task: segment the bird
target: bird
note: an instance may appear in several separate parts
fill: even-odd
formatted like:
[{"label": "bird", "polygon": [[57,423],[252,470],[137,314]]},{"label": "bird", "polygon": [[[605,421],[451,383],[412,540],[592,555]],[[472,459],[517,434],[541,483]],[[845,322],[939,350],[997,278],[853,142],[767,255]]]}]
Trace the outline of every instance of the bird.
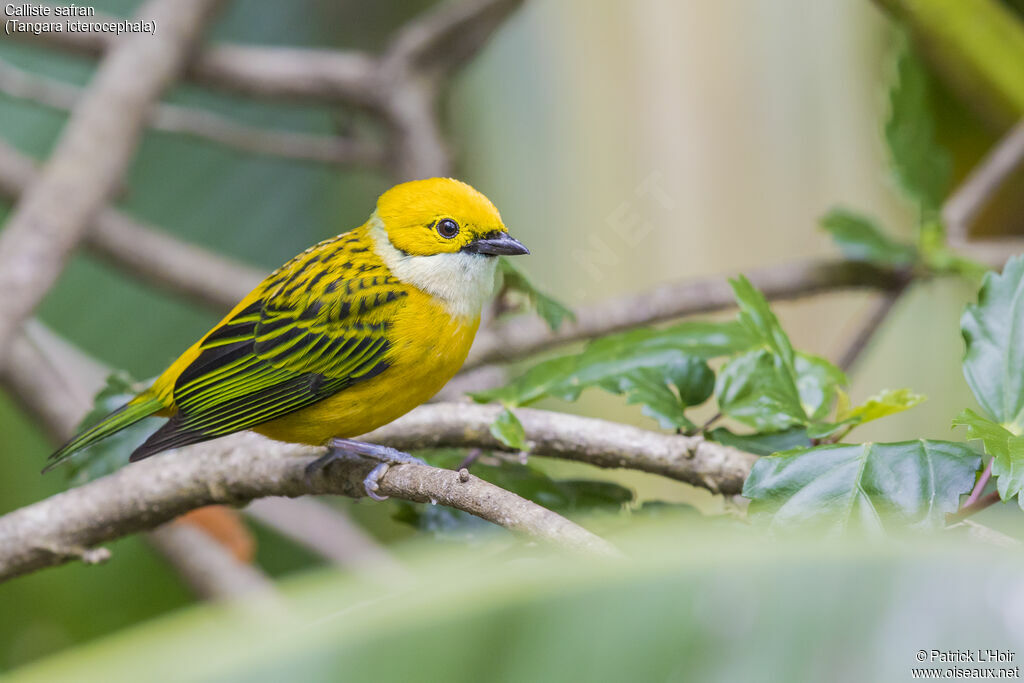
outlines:
[{"label": "bird", "polygon": [[391,465],[418,460],[395,449],[352,439],[392,421],[430,399],[462,367],[478,328],[482,309],[495,292],[498,257],[530,254],[527,248],[509,234],[494,203],[467,183],[451,178],[430,178],[398,184],[382,194],[367,221],[357,228],[322,241],[299,254],[266,277],[218,323],[176,359],[150,386],[94,425],[80,432],[51,455],[44,473],[89,446],[145,418],[158,415],[169,419],[129,455],[132,463],[165,451],[248,430],[279,441],[329,447],[325,455],[307,467],[307,478],[336,458],[364,457],[378,462],[364,482],[367,494],[378,500],[379,480]]}]

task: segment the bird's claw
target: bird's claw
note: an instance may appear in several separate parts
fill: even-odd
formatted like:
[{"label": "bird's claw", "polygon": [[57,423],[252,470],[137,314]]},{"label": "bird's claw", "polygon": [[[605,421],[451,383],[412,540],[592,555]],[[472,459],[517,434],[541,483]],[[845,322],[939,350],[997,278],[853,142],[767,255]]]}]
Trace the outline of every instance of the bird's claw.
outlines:
[{"label": "bird's claw", "polygon": [[389,497],[385,495],[381,495],[376,492],[380,489],[379,483],[380,479],[384,476],[390,467],[390,464],[386,462],[379,462],[364,479],[363,482],[367,496],[377,501],[383,501],[388,499]]}]

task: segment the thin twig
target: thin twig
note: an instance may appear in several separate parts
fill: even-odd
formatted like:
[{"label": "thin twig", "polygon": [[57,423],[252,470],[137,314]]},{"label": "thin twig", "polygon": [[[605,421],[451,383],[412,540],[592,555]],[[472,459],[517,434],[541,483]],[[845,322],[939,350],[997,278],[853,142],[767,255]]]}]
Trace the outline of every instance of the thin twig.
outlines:
[{"label": "thin twig", "polygon": [[[470,368],[489,363],[512,361],[565,343],[597,337],[637,326],[665,321],[688,315],[726,309],[735,305],[733,293],[724,276],[664,284],[643,292],[616,298],[576,309],[576,322],[566,322],[556,331],[551,331],[544,321],[532,316],[517,317],[497,324],[479,334],[464,368]],[[822,260],[803,263],[782,265],[748,272],[748,278],[771,300],[798,298],[835,290],[864,288],[888,291],[902,288],[910,277],[908,273],[859,262]]]},{"label": "thin twig", "polygon": [[[158,104],[153,108],[149,125],[156,130],[188,136],[254,154],[312,162],[342,165],[380,166],[384,159],[383,150],[377,145],[365,140],[278,130],[241,124],[223,116],[199,109],[167,104]],[[84,91],[73,85],[22,70],[0,59],[0,93],[62,111],[74,109]]]},{"label": "thin twig", "polygon": [[967,241],[970,226],[1006,180],[1024,161],[1024,119],[1008,132],[980,162],[975,165],[967,177],[956,189],[943,205],[942,214],[951,240]]},{"label": "thin twig", "polygon": [[947,517],[947,522],[951,524],[964,520],[967,517],[988,508],[1001,500],[1000,495],[998,491],[993,491],[976,500],[969,506],[965,505],[956,513]]},{"label": "thin twig", "polygon": [[846,345],[838,361],[838,366],[845,372],[849,372],[856,364],[905,291],[906,286],[884,291],[871,303],[868,311],[858,326],[856,331]]},{"label": "thin twig", "polygon": [[961,507],[966,508],[970,507],[976,503],[980,498],[992,475],[993,459],[990,459],[986,466],[979,477],[971,493]]},{"label": "thin twig", "polygon": [[[263,279],[265,273],[194,245],[188,244],[109,207],[102,209],[85,235],[85,244],[94,253],[142,281],[191,298],[219,312],[229,310]],[[32,160],[0,139],[0,195],[15,200],[38,178],[38,172]]]},{"label": "thin twig", "polygon": [[71,253],[118,184],[133,155],[151,106],[181,69],[192,45],[221,0],[148,0],[138,14],[161,28],[154,34],[132,34],[118,38],[98,68],[88,90],[70,116],[55,149],[37,181],[21,196],[0,237],[0,359],[5,355],[17,331],[56,280]]}]

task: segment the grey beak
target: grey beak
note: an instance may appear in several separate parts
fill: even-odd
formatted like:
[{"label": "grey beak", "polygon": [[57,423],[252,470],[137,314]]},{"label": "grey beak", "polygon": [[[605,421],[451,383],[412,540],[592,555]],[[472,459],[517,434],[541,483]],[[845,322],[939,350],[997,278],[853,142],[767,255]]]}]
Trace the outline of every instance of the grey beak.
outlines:
[{"label": "grey beak", "polygon": [[506,233],[501,233],[496,236],[483,238],[478,239],[463,247],[463,251],[482,254],[490,256],[505,255],[521,255],[530,253],[528,249],[520,242]]}]

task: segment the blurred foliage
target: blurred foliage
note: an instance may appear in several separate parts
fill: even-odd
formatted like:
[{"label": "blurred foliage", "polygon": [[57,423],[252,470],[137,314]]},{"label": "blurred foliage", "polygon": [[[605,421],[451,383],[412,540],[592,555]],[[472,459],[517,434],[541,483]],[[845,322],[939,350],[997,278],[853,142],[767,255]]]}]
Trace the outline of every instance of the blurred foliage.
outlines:
[{"label": "blurred foliage", "polygon": [[[417,566],[416,575],[401,583],[365,583],[322,572],[284,583],[285,604],[253,601],[234,607],[197,606],[10,673],[10,683],[150,680],[159,672],[172,672],[177,681],[330,681],[343,680],[548,681],[697,680],[706,682],[781,680],[793,683],[828,680],[890,681],[909,679],[921,647],[996,648],[1013,650],[1019,643],[1019,597],[1011,589],[1019,580],[1020,551],[988,548],[951,537],[942,545],[900,544],[871,545],[772,540],[732,529],[701,534],[677,520],[639,525],[618,541],[633,560],[617,562],[543,555],[485,558],[476,550],[405,554],[402,559]],[[977,619],[979,608],[992,618]]]}]

